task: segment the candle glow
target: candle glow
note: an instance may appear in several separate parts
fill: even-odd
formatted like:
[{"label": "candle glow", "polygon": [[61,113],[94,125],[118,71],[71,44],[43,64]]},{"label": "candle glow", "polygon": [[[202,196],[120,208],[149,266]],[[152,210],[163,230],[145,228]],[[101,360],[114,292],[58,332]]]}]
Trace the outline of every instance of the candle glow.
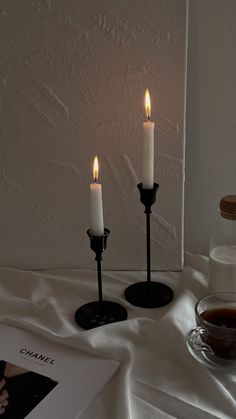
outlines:
[{"label": "candle glow", "polygon": [[99,169],[98,159],[97,156],[95,156],[93,164],[93,177],[95,182],[97,182],[98,179]]},{"label": "candle glow", "polygon": [[148,119],[149,120],[151,116],[151,103],[149,91],[150,90],[146,89],[145,96],[145,105],[146,115]]}]

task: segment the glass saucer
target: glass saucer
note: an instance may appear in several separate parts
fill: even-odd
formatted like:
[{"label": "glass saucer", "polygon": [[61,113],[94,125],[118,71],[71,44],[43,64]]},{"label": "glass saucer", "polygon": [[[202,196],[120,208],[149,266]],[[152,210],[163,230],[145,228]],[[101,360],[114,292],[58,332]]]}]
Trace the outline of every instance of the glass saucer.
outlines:
[{"label": "glass saucer", "polygon": [[208,368],[218,371],[220,371],[230,373],[235,373],[236,367],[236,362],[226,361],[228,360],[224,361],[220,360],[219,364],[215,362],[207,357],[204,351],[197,351],[192,348],[188,342],[187,340],[186,342],[189,351],[194,358]]}]

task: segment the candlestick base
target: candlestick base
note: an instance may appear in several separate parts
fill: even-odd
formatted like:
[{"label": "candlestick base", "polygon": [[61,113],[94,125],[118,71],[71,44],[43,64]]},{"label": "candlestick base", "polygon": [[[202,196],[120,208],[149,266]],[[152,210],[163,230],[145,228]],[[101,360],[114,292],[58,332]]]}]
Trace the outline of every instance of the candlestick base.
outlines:
[{"label": "candlestick base", "polygon": [[76,323],[84,329],[88,330],[93,328],[107,324],[127,320],[127,312],[124,307],[117,303],[109,301],[102,301],[102,305],[99,301],[95,301],[86,304],[82,306],[76,311],[75,315],[75,319]]},{"label": "candlestick base", "polygon": [[128,287],[125,291],[125,296],[126,300],[132,304],[132,305],[144,308],[155,308],[160,307],[166,305],[172,301],[174,294],[171,288],[164,284],[157,282],[147,281],[139,282],[132,285]]}]

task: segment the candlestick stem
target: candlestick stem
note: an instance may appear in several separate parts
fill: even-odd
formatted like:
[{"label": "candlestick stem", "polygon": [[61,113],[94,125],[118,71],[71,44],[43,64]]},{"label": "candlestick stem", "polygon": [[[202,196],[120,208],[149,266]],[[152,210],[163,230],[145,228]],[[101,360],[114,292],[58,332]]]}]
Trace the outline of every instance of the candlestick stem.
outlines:
[{"label": "candlestick stem", "polygon": [[97,261],[97,270],[98,288],[99,306],[99,312],[102,316],[103,301],[102,284],[102,276],[101,265],[102,257],[100,253],[97,253],[96,256],[95,260]]},{"label": "candlestick stem", "polygon": [[146,239],[147,257],[147,281],[150,282],[151,280],[151,256],[150,239],[150,216],[151,210],[149,211],[145,211],[146,213]]}]

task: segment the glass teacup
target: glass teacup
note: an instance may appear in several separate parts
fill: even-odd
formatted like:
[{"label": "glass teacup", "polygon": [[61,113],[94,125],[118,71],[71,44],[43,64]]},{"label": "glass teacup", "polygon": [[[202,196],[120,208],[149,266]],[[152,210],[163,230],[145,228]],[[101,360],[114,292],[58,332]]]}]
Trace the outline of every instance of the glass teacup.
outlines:
[{"label": "glass teacup", "polygon": [[210,294],[200,299],[195,306],[195,314],[197,326],[190,330],[187,336],[187,340],[190,347],[195,351],[202,351],[209,360],[222,365],[236,365],[236,293],[220,293]]}]

